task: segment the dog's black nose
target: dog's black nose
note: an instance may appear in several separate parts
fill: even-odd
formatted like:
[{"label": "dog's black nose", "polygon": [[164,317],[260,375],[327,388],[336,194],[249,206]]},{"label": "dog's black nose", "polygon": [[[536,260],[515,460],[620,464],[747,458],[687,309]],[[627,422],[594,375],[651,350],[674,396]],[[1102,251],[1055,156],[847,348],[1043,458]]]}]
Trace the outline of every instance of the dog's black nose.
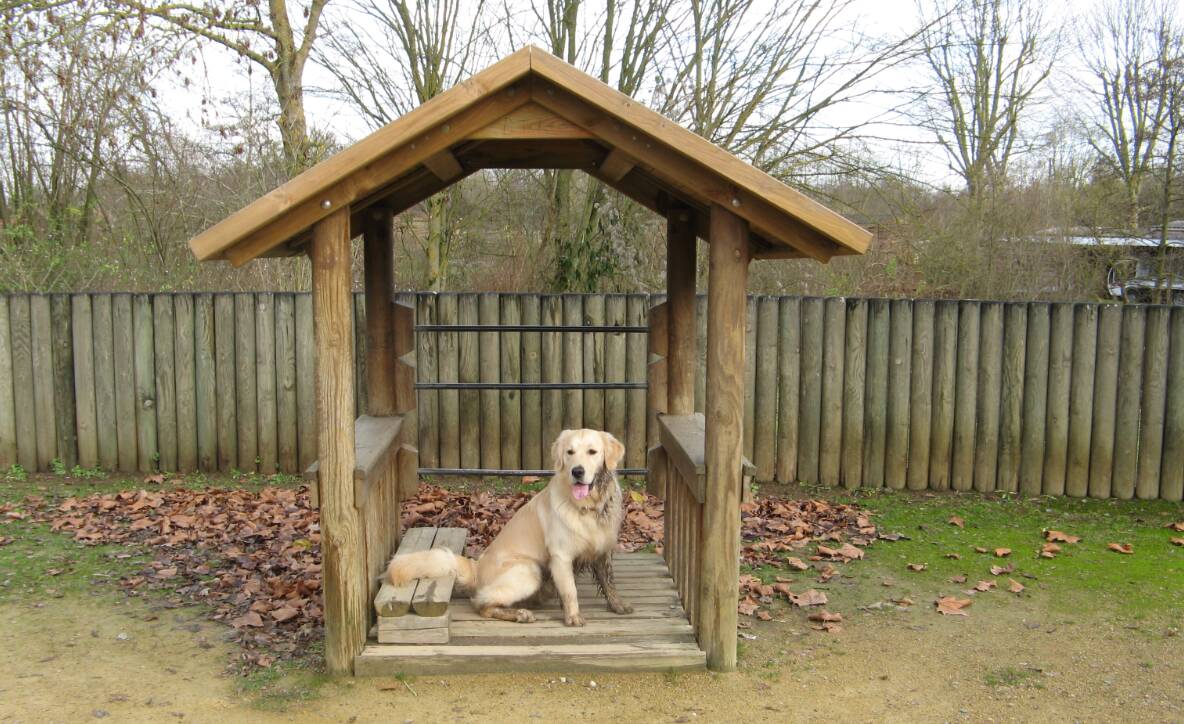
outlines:
[{"label": "dog's black nose", "polygon": [[575,480],[579,481],[583,479],[585,470],[582,466],[577,466],[571,469],[571,475]]}]

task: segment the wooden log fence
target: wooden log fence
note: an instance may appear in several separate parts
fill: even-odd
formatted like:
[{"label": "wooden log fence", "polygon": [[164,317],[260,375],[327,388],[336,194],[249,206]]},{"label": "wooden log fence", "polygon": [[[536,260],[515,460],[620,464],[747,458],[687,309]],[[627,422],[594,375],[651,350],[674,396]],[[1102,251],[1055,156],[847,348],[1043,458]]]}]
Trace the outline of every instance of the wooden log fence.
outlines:
[{"label": "wooden log fence", "polygon": [[[830,485],[1178,500],[1184,495],[1184,308],[1106,304],[753,297],[749,306],[744,448],[759,481],[802,482]],[[17,465],[29,472],[75,467],[138,472],[191,470],[299,473],[317,458],[311,300],[305,293],[114,294],[0,294],[0,475]],[[411,344],[415,366],[418,396],[419,463],[424,469],[473,468],[544,470],[550,466],[550,442],[563,426],[605,427],[627,444],[626,468],[642,469],[659,433],[647,415],[647,399],[666,399],[635,384],[662,370],[646,335],[606,327],[645,328],[663,295],[402,294],[399,300],[414,309],[420,330]],[[365,309],[358,294],[353,303],[358,414],[366,414]],[[693,390],[695,412],[704,410],[703,339],[694,351],[700,362]],[[503,331],[458,331],[437,325],[504,325]],[[454,382],[516,386],[448,389]],[[559,383],[592,383],[591,388],[554,387]],[[701,298],[695,325],[703,327]],[[583,334],[580,326],[603,326]]]}]

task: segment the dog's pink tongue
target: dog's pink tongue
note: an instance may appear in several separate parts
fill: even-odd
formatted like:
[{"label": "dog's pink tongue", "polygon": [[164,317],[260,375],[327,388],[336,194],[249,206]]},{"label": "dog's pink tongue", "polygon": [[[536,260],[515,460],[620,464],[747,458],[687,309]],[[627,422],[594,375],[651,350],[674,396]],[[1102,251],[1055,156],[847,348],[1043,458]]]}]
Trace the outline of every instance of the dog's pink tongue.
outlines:
[{"label": "dog's pink tongue", "polygon": [[573,495],[577,500],[581,500],[587,497],[590,491],[590,485],[581,483],[573,484]]}]

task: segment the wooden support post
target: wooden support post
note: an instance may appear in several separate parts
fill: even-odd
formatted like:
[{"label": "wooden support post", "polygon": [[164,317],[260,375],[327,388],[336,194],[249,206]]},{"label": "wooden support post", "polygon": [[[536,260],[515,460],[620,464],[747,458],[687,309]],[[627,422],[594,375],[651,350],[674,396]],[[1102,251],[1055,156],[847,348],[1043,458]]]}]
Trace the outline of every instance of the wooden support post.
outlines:
[{"label": "wooden support post", "polygon": [[667,412],[668,330],[668,304],[664,302],[649,308],[648,319],[647,405],[646,440],[647,493],[664,499],[666,495],[666,468],[664,454],[659,439],[657,417]]},{"label": "wooden support post", "polygon": [[742,464],[745,324],[749,245],[747,224],[730,210],[716,205],[711,208],[708,307],[706,415],[706,488],[704,500],[699,642],[706,652],[708,668],[719,671],[734,671],[737,661],[736,641],[740,532],[739,504],[742,480]]},{"label": "wooden support post", "polygon": [[355,448],[354,431],[355,407],[353,346],[351,338],[351,270],[349,208],[342,208],[315,224],[311,247],[314,324],[316,401],[319,454],[320,520],[322,535],[323,578],[326,666],[331,673],[350,674],[354,658],[364,646],[368,616],[368,581],[361,515],[355,506],[354,487]]},{"label": "wooden support post", "polygon": [[392,306],[394,289],[393,274],[393,238],[392,215],[388,209],[376,208],[368,212],[369,219],[363,233],[364,247],[364,274],[365,288],[367,413],[373,416],[388,416],[395,413],[395,368],[396,362]]},{"label": "wooden support post", "polygon": [[677,205],[667,213],[667,324],[668,342],[666,362],[667,366],[667,413],[674,415],[688,415],[694,413],[694,390],[696,366],[696,313],[695,306],[697,255],[694,211]]}]

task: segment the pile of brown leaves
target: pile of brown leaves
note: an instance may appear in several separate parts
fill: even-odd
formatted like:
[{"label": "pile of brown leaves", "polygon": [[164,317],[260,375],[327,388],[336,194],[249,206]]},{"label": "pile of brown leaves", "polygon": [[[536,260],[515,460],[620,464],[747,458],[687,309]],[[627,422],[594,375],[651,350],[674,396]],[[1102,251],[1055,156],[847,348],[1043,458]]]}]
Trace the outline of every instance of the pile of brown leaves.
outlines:
[{"label": "pile of brown leaves", "polygon": [[42,504],[34,508],[36,519],[49,523],[52,529],[73,534],[75,540],[86,545],[122,544],[151,549],[155,560],[145,568],[119,582],[132,595],[144,590],[168,591],[166,601],[173,605],[198,602],[212,606],[211,619],[227,622],[236,632],[235,638],[245,649],[240,660],[247,665],[269,665],[277,655],[283,657],[297,654],[319,638],[322,622],[319,518],[304,489],[265,488],[256,493],[242,490],[140,490],[67,499],[55,508]]},{"label": "pile of brown leaves", "polygon": [[[151,550],[153,563],[119,582],[132,596],[151,589],[163,593],[167,605],[177,606],[197,602],[211,606],[211,618],[228,623],[243,648],[240,664],[268,666],[277,658],[296,655],[321,636],[322,619],[319,517],[304,489],[266,488],[259,491],[173,489],[129,491],[68,499],[55,506],[38,499],[28,499],[36,519],[86,545],[121,544]],[[819,542],[812,557],[819,581],[825,582],[837,571],[833,566],[863,557],[862,549],[877,536],[865,513],[853,507],[818,501],[769,498],[743,506],[743,561],[753,566],[771,565],[801,572],[811,568],[807,562],[783,555]],[[417,495],[403,504],[402,526],[451,526],[469,529],[469,555],[478,555],[533,494],[472,492],[422,485]],[[627,552],[651,545],[662,548],[663,501],[634,491],[627,491],[620,543]],[[759,607],[780,595],[799,607],[825,605],[827,595],[813,589],[791,592],[787,577],[770,586],[749,575],[742,577],[740,612],[769,618]],[[833,631],[837,623],[827,613],[820,622]]]}]

